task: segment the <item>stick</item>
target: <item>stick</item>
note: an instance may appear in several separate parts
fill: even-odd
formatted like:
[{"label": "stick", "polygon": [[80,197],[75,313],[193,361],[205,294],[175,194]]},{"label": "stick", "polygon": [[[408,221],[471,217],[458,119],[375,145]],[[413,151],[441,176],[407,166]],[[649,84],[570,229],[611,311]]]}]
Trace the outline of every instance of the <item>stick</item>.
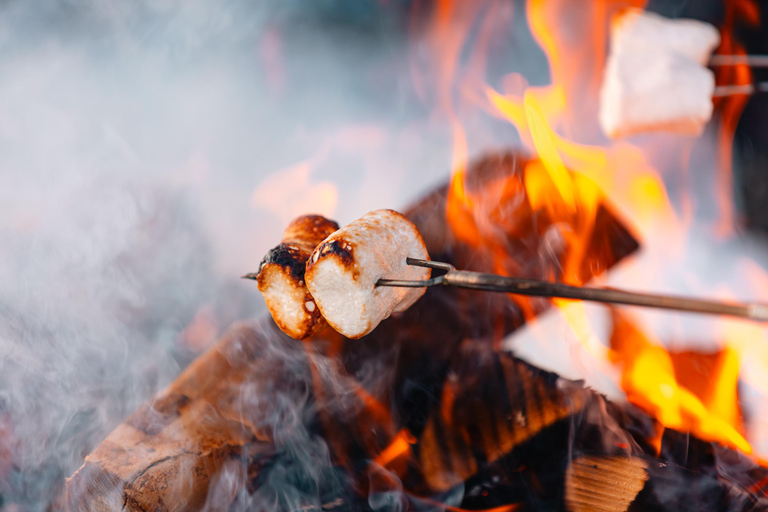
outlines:
[{"label": "stick", "polygon": [[768,55],[727,55],[717,54],[712,56],[709,62],[709,66],[720,66],[741,65],[745,64],[751,67],[768,67]]},{"label": "stick", "polygon": [[422,287],[440,285],[447,285],[462,288],[532,296],[564,298],[614,304],[628,305],[698,313],[732,316],[758,321],[768,321],[768,305],[757,304],[730,303],[683,297],[633,292],[606,288],[581,287],[539,280],[514,278],[492,274],[455,270],[450,264],[407,258],[407,264],[447,271],[446,274],[423,281],[409,281],[380,279],[376,286]]},{"label": "stick", "polygon": [[768,92],[768,83],[764,82],[753,84],[716,86],[712,97],[719,97],[742,94],[743,95],[750,95],[759,92]]}]

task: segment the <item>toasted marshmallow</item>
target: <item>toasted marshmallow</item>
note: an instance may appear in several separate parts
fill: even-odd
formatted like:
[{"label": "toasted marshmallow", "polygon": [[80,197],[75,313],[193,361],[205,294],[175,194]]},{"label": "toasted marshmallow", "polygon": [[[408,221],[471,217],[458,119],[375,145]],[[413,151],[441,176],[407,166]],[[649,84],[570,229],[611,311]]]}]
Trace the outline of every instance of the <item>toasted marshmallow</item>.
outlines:
[{"label": "toasted marshmallow", "polygon": [[407,280],[421,280],[429,278],[430,270],[422,267],[411,266],[406,263],[406,258],[429,259],[423,239],[414,225],[401,214],[392,210],[377,210],[368,213],[359,219],[332,234],[315,249],[307,264],[305,277],[307,286],[323,316],[331,326],[346,337],[356,339],[367,334],[392,313],[406,310],[424,294],[425,288],[375,287],[380,278]]},{"label": "toasted marshmallow", "polygon": [[305,273],[306,263],[316,246],[332,233],[340,228],[337,223],[317,215],[306,215],[293,220],[285,230],[282,241],[279,245],[269,251],[262,261],[256,278],[258,287],[265,299],[268,308],[279,328],[294,339],[303,339],[316,332],[326,324],[305,284]]},{"label": "toasted marshmallow", "polygon": [[713,50],[719,43],[719,34],[711,25],[693,20],[673,20],[635,9],[630,9],[621,14],[614,22],[611,29],[611,48],[607,61],[600,97],[599,121],[604,132],[613,138],[651,131],[669,131],[690,135],[699,135],[713,114],[712,97],[715,86],[714,74],[704,66]]}]

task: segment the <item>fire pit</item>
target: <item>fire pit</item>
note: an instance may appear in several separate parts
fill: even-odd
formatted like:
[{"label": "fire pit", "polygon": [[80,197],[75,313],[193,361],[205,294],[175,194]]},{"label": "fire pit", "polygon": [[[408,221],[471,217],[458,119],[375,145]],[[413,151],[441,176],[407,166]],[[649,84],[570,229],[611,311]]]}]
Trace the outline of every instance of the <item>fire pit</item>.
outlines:
[{"label": "fire pit", "polygon": [[[768,505],[750,482],[768,476],[768,472],[730,449],[671,430],[633,406],[618,406],[581,384],[536,368],[497,348],[499,339],[548,307],[548,301],[454,289],[431,289],[416,306],[359,340],[347,340],[329,328],[302,342],[287,338],[268,317],[254,324],[235,327],[163,392],[135,413],[97,448],[67,484],[69,510],[171,510],[182,509],[377,510],[395,507],[437,510],[446,508],[512,510],[524,507],[551,509],[624,511],[630,507],[671,510],[692,504],[717,510],[745,510]],[[473,244],[482,234],[469,237],[445,221],[452,195],[447,185],[411,207],[407,214],[423,232],[431,256],[462,266],[532,276],[563,268],[573,250],[583,249],[579,279],[584,282],[637,249],[637,243],[603,200],[588,240],[552,243],[553,230],[576,230],[583,213],[596,210],[579,203],[565,226],[546,209],[536,209],[522,184],[537,163],[513,153],[489,156],[473,165],[465,178],[467,196],[477,198],[503,190],[508,198],[496,202],[482,229],[495,236],[482,245]],[[641,335],[617,315],[614,333],[617,353]],[[723,465],[737,463],[745,472],[735,475]]]},{"label": "fire pit", "polygon": [[[0,165],[26,172],[0,181],[10,220],[0,222],[3,288],[0,292],[0,510],[38,511],[525,511],[768,510],[767,338],[761,315],[768,301],[768,259],[763,240],[742,230],[762,223],[760,153],[764,118],[752,113],[760,129],[734,142],[742,110],[760,105],[768,48],[759,48],[764,7],[753,0],[714,0],[673,7],[635,1],[439,0],[301,6],[269,0],[257,7],[240,0],[215,7],[193,0],[183,5],[92,9],[73,4],[32,15],[19,4],[9,4],[0,32],[21,43],[0,56],[8,81],[0,81],[0,109],[20,122],[0,123]],[[398,208],[420,231],[431,259],[447,268],[576,291],[581,295],[538,296],[433,286],[414,304],[372,328],[363,313],[346,339],[301,264],[290,266],[298,307],[311,306],[293,331],[268,315],[253,282],[244,280],[292,218],[349,220],[381,208]],[[611,296],[628,289],[663,303],[671,296],[699,298],[699,315],[574,300],[596,286]],[[736,203],[737,162],[745,169],[746,206]],[[404,285],[385,276],[367,294]],[[328,233],[298,250],[305,257],[337,225],[328,222]],[[77,31],[57,26],[64,16]]]}]

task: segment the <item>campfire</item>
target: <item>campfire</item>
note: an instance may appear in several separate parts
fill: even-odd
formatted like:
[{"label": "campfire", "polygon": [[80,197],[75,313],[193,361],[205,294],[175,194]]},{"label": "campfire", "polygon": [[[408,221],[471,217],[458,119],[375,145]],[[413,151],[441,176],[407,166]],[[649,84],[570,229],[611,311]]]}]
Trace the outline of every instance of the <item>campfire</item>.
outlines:
[{"label": "campfire", "polygon": [[[768,470],[750,442],[739,397],[740,357],[737,347],[728,343],[709,351],[667,349],[632,311],[611,307],[609,336],[602,343],[582,302],[433,287],[410,309],[360,331],[350,340],[326,326],[311,294],[320,294],[314,281],[300,291],[295,306],[257,277],[280,329],[270,317],[237,325],[161,392],[110,434],[67,482],[68,510],[553,510],[748,510],[768,508]],[[589,7],[595,17],[614,15],[613,43],[617,46],[606,69],[596,56],[607,45],[607,34],[598,30],[579,52],[570,48],[559,16],[562,2],[527,3],[528,25],[549,59],[551,84],[531,87],[520,75],[507,75],[501,90],[467,77],[461,102],[511,122],[526,149],[492,152],[469,162],[468,143],[452,94],[461,35],[500,7],[489,4],[485,12],[450,2],[439,2],[427,32],[438,53],[439,97],[453,129],[453,169],[450,180],[404,210],[423,237],[431,259],[467,270],[581,286],[605,281],[612,268],[641,257],[646,239],[656,244],[656,231],[665,226],[664,238],[683,235],[687,223],[672,206],[660,176],[645,156],[648,148],[621,140],[605,145],[575,143],[597,135],[573,123],[588,116],[596,130],[595,104],[603,71],[602,126],[613,137],[641,131],[670,130],[699,136],[710,115],[713,95],[720,114],[721,166],[728,173],[727,149],[743,98],[726,87],[743,85],[745,64],[718,68],[718,87],[702,56],[691,58],[703,70],[689,75],[705,82],[703,107],[684,107],[686,70],[677,80],[682,102],[647,114],[634,103],[648,101],[659,91],[633,92],[625,74],[635,39],[643,42],[642,30],[701,41],[706,56],[716,47],[738,54],[728,26],[720,33],[707,24],[677,29],[673,22],[638,11],[620,11],[596,2]],[[542,369],[515,355],[515,333],[538,328],[554,307],[579,340],[592,366],[614,374],[627,399],[612,400],[584,383]],[[338,226],[311,239],[295,238],[301,223],[289,226],[284,252],[298,243],[301,270],[290,270],[292,286],[304,287],[303,266],[315,246]],[[281,255],[271,252],[264,261],[279,265],[268,275],[269,283],[280,282]],[[290,306],[304,311],[308,318],[291,325]],[[675,150],[690,151],[693,139],[679,139]],[[336,307],[332,326],[346,322]],[[723,230],[731,212],[723,210]]]},{"label": "campfire", "polygon": [[[767,369],[764,316],[766,271],[741,248],[732,196],[734,133],[748,98],[767,88],[752,78],[763,57],[747,55],[734,32],[739,23],[759,25],[759,7],[751,0],[725,0],[721,23],[675,19],[646,11],[642,1],[536,0],[521,2],[439,0],[413,3],[409,11],[411,74],[417,94],[432,102],[434,120],[448,136],[451,167],[425,194],[362,217],[368,224],[341,234],[334,215],[339,193],[331,182],[309,183],[311,170],[324,153],[264,180],[251,197],[287,227],[283,237],[258,242],[272,250],[248,255],[254,265],[238,272],[256,280],[271,313],[236,322],[218,336],[226,316],[210,305],[199,308],[179,337],[191,361],[166,387],[110,425],[111,433],[91,443],[47,506],[68,511],[469,511],[506,512],[532,510],[602,511],[768,510]],[[377,221],[403,236],[407,250],[392,266],[403,275],[370,277],[374,272],[352,265],[346,235],[359,242]],[[546,79],[510,70],[489,70],[488,57],[504,25],[528,30],[547,63]],[[21,464],[17,427],[0,394],[0,501]],[[456,287],[449,277],[470,272],[518,279],[569,293],[511,293]],[[321,288],[336,272],[359,287],[368,302],[354,310]],[[474,121],[482,117],[510,138],[502,147]],[[265,50],[275,84],[282,80],[274,42]],[[427,280],[430,264],[438,285],[412,291],[401,280]],[[326,253],[344,250],[345,265],[322,267]],[[386,286],[388,304],[371,313],[377,288]],[[699,305],[684,307],[669,296],[693,297]],[[593,289],[598,305],[573,299]],[[648,299],[663,311],[630,307]]]},{"label": "campfire", "polygon": [[[430,289],[409,311],[388,320],[359,340],[348,340],[329,328],[301,341],[287,338],[269,318],[235,327],[162,393],[135,413],[99,446],[68,483],[69,510],[208,508],[212,509],[359,510],[390,508],[425,510],[516,510],[526,508],[582,510],[675,509],[693,504],[726,510],[749,509],[763,503],[761,483],[768,471],[748,458],[751,448],[744,437],[736,390],[737,364],[728,349],[714,354],[671,353],[651,341],[621,312],[615,311],[610,357],[623,369],[622,383],[633,406],[616,404],[580,383],[537,368],[499,348],[499,341],[551,307],[546,299],[445,288]],[[638,250],[637,241],[592,183],[574,187],[574,209],[549,189],[547,206],[541,207],[524,186],[543,164],[516,153],[499,153],[473,163],[462,177],[464,200],[493,205],[478,224],[466,210],[462,232],[444,215],[456,199],[453,183],[440,188],[407,210],[406,215],[420,228],[431,256],[459,267],[513,275],[542,276],[562,282],[570,269],[575,282],[587,282]],[[565,224],[576,233],[586,214],[591,216],[587,237],[553,241],[551,233]],[[581,251],[578,267],[567,264],[573,250]],[[501,198],[489,204],[488,194]],[[566,171],[569,181],[579,177]]]}]

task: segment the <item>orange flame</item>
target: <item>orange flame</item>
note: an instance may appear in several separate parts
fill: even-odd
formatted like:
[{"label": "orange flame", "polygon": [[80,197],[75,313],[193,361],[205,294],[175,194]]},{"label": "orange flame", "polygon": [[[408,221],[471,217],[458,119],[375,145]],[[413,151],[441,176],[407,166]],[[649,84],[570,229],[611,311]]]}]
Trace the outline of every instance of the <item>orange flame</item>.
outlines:
[{"label": "orange flame", "polygon": [[[462,74],[460,56],[470,54],[472,77],[483,77],[490,19],[495,15],[494,2],[473,2],[471,7],[452,0],[440,0],[430,22],[427,39],[437,70],[436,94],[428,95],[423,74],[418,76],[423,97],[436,97],[437,112],[447,117],[453,140],[453,169],[445,214],[455,236],[474,248],[481,248],[498,258],[493,268],[504,275],[507,255],[488,224],[494,208],[488,200],[499,202],[512,191],[524,192],[532,212],[541,212],[551,223],[566,227],[561,230],[565,246],[561,280],[581,286],[584,276],[581,270],[595,227],[596,216],[607,195],[644,238],[664,232],[665,260],[674,260],[685,252],[686,229],[692,218],[693,200],[679,197],[682,215],[674,210],[660,174],[649,162],[650,142],[642,146],[626,142],[607,142],[597,128],[596,115],[611,17],[626,7],[644,7],[645,0],[597,0],[577,5],[567,0],[526,0],[526,14],[533,37],[548,57],[550,85],[530,87],[520,74],[507,74],[499,89],[473,80],[468,73]],[[602,368],[612,363],[622,369],[621,383],[629,400],[657,417],[664,426],[690,432],[751,454],[752,448],[745,438],[736,389],[740,371],[739,357],[754,347],[735,341],[739,328],[722,329],[730,344],[715,354],[672,353],[620,322],[608,348],[599,340],[579,301],[553,300],[575,334]],[[514,125],[524,146],[537,157],[526,164],[519,183],[501,182],[498,191],[478,193],[468,186],[466,173],[470,144],[458,110],[467,105],[462,100]],[[738,96],[716,100],[719,111],[718,191],[714,192],[722,215],[718,233],[727,234],[726,226],[732,226],[731,166],[733,135],[747,96]],[[727,0],[720,54],[744,54],[733,38],[733,25],[739,21],[756,24],[760,14],[753,0]],[[718,68],[718,85],[751,83],[750,70],[746,65]],[[685,174],[693,142],[673,141]],[[478,26],[481,42],[471,49],[467,36]],[[532,311],[526,298],[514,298],[529,319]],[[755,369],[750,379],[768,389]],[[405,449],[405,445],[396,439],[393,446]]]},{"label": "orange flame", "polygon": [[630,402],[650,413],[664,426],[685,432],[690,431],[702,439],[719,442],[748,454],[752,453],[752,448],[744,436],[741,415],[738,405],[737,383],[739,372],[739,362],[735,352],[727,348],[712,354],[702,354],[690,352],[671,353],[656,342],[650,341],[639,329],[623,316],[614,314],[614,329],[611,339],[611,359],[623,369],[621,384]]},{"label": "orange flame", "polygon": [[406,429],[402,429],[396,435],[389,445],[382,450],[374,459],[374,463],[386,468],[399,462],[404,464],[411,455],[411,445],[416,442],[416,438]]},{"label": "orange flame", "polygon": [[[720,109],[718,168],[718,182],[715,191],[715,198],[721,214],[720,222],[716,229],[720,235],[727,235],[732,233],[734,222],[733,201],[731,196],[733,187],[732,173],[733,141],[739,118],[749,98],[749,95],[734,95],[716,100],[716,104]],[[740,20],[755,27],[760,21],[759,10],[754,0],[726,0],[725,20],[721,33],[721,44],[716,53],[731,55],[745,55],[744,48],[735,41],[733,31],[734,24]],[[717,80],[719,85],[746,85],[752,83],[752,75],[750,67],[746,63],[734,66],[724,66],[717,70]]]}]

